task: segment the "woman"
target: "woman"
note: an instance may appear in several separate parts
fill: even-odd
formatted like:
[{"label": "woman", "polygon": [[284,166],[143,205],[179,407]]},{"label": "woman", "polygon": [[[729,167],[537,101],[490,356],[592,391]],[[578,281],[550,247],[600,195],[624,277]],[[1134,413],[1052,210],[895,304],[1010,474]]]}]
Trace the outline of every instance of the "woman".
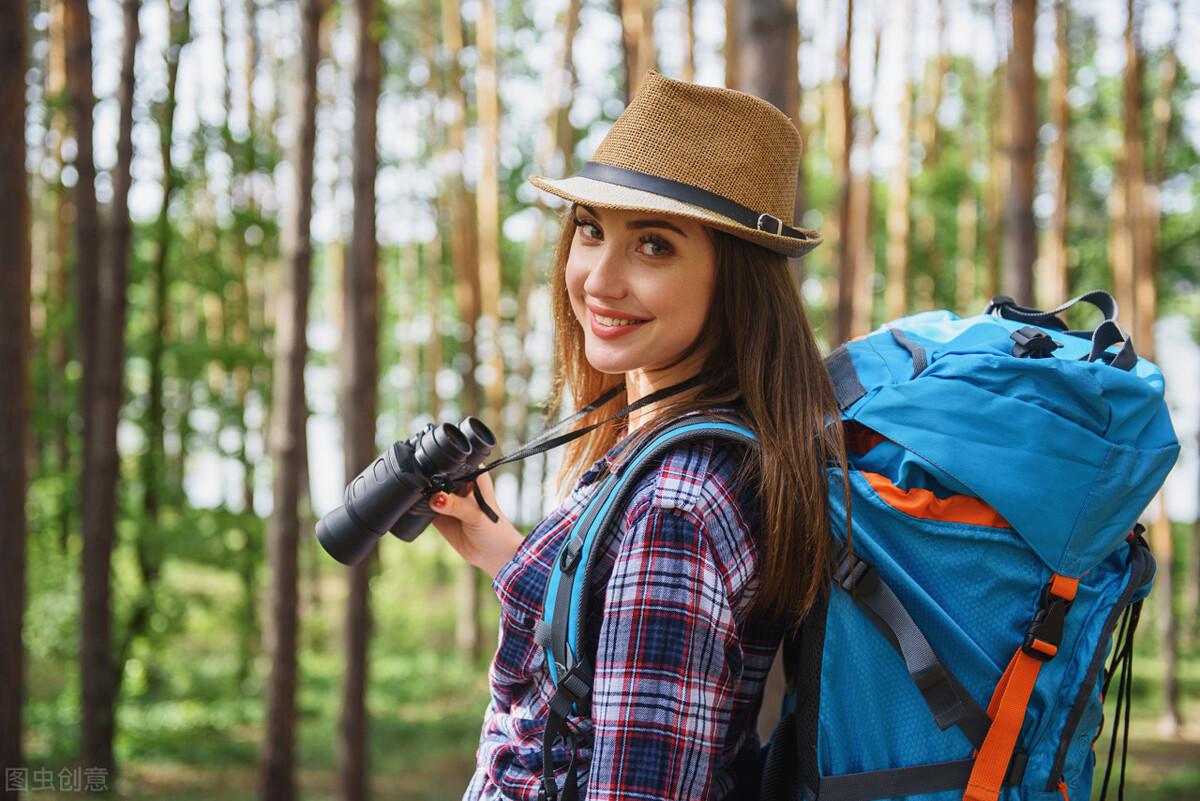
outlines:
[{"label": "woman", "polygon": [[[463,799],[536,799],[542,777],[542,737],[553,687],[534,631],[550,566],[603,471],[616,469],[658,426],[687,414],[721,415],[738,420],[756,432],[761,447],[746,453],[726,441],[687,442],[669,453],[641,479],[591,581],[593,618],[584,642],[596,649],[590,715],[570,717],[578,746],[574,755],[579,795],[591,801],[614,799],[716,799],[755,796],[759,755],[755,721],[767,672],[786,626],[798,621],[827,583],[831,552],[827,517],[825,463],[844,461],[836,403],[786,257],[802,255],[821,241],[814,232],[790,228],[801,145],[794,125],[771,104],[744,93],[674,81],[652,71],[581,173],[563,180],[530,177],[537,187],[571,201],[556,250],[551,274],[556,332],[556,379],[550,405],[552,415],[565,388],[584,403],[623,382],[626,390],[591,414],[597,422],[648,394],[691,380],[683,389],[567,444],[558,488],[571,491],[556,510],[524,539],[503,516],[492,524],[472,498],[441,494],[431,498],[437,528],[465,559],[491,575],[502,609],[499,645],[489,674],[492,698],[484,718],[476,772]],[[553,751],[558,786],[564,786],[571,755],[561,741]],[[478,481],[484,499],[496,508],[492,485],[486,473]]]}]

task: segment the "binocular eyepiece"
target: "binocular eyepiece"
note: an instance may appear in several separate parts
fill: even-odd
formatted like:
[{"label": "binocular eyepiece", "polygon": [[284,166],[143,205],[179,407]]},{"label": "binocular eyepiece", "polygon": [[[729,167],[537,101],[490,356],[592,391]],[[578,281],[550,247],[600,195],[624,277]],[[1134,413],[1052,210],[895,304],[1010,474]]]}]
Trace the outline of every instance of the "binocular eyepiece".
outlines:
[{"label": "binocular eyepiece", "polygon": [[381,536],[388,531],[404,541],[412,541],[424,531],[435,516],[427,504],[434,487],[448,486],[453,493],[464,496],[471,490],[472,482],[454,486],[464,476],[478,469],[497,445],[493,432],[476,417],[467,417],[458,427],[450,423],[430,424],[407,441],[397,441],[377,457],[345,487],[344,505],[324,515],[316,524],[316,536],[326,552],[343,564],[352,565],[362,560]]}]

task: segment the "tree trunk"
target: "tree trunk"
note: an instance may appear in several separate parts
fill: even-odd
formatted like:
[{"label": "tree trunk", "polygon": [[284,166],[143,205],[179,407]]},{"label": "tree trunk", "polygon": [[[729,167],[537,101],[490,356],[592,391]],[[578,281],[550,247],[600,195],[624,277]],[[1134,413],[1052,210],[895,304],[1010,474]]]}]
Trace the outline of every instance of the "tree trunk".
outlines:
[{"label": "tree trunk", "polygon": [[[376,455],[376,432],[378,368],[378,246],[376,237],[377,109],[381,78],[380,42],[374,29],[379,23],[375,0],[355,0],[358,53],[354,82],[355,109],[352,180],[354,199],[352,240],[343,278],[342,391],[341,405],[344,435],[345,475],[354,476]],[[349,587],[345,624],[345,669],[339,730],[339,800],[344,801],[365,801],[369,794],[366,689],[371,618],[368,581],[375,554],[346,570]]]},{"label": "tree trunk", "polygon": [[840,193],[839,198],[837,250],[838,262],[835,343],[843,343],[849,338],[850,322],[853,316],[858,244],[852,238],[855,234],[851,225],[852,196],[854,183],[851,168],[851,159],[854,143],[854,115],[851,80],[854,0],[847,0],[844,36],[838,55],[837,78],[840,84],[840,117],[842,146],[840,150]]},{"label": "tree trunk", "polygon": [[307,351],[306,331],[312,256],[310,233],[315,139],[316,73],[319,54],[319,28],[327,0],[300,0],[300,73],[295,86],[296,132],[291,159],[295,178],[293,206],[285,220],[285,269],[280,293],[275,337],[270,445],[275,471],[273,492],[274,504],[268,532],[268,560],[270,572],[270,613],[266,643],[271,665],[266,690],[266,717],[259,763],[259,792],[264,801],[293,801],[296,797],[294,757],[296,708],[298,541],[302,439],[305,420],[304,369]]},{"label": "tree trunk", "polygon": [[739,73],[741,62],[739,28],[737,21],[738,11],[738,0],[724,0],[725,22],[725,38],[723,46],[724,64],[724,79],[726,87],[735,89],[741,85]]},{"label": "tree trunk", "polygon": [[[0,363],[7,366],[9,389],[0,400],[0,451],[6,455],[0,462],[0,514],[5,522],[0,536],[0,581],[5,589],[5,600],[0,609],[0,769],[19,769],[22,765],[22,707],[24,682],[22,629],[26,590],[25,585],[27,523],[25,507],[27,481],[26,436],[29,417],[30,300],[30,210],[26,184],[25,151],[25,95],[27,8],[24,0],[4,0],[0,5],[0,17],[13,22],[0,28],[0,87],[0,241],[5,245],[0,261],[0,297],[16,301],[15,310],[0,317]],[[6,782],[0,798],[17,801],[19,793]]]},{"label": "tree trunk", "polygon": [[[50,246],[47,263],[48,281],[47,307],[64,309],[69,307],[68,254],[73,226],[68,219],[69,194],[61,179],[63,165],[63,143],[68,137],[68,128],[63,106],[64,94],[67,90],[65,12],[65,3],[55,2],[50,5],[48,32],[46,96],[49,130],[55,134],[54,159],[57,168],[51,189],[53,195]],[[56,468],[62,474],[74,474],[67,421],[69,401],[64,378],[71,348],[69,332],[59,325],[50,334],[49,350],[50,372],[48,377],[46,402],[56,422],[55,440]],[[72,526],[70,505],[64,503],[58,523],[60,553],[66,555]]]},{"label": "tree trunk", "polygon": [[[540,218],[526,247],[517,299],[516,334],[520,346],[516,371],[522,381],[514,436],[524,442],[530,437],[529,427],[531,404],[530,391],[533,368],[528,346],[533,329],[533,320],[529,308],[529,299],[535,286],[546,278],[539,266],[544,263],[545,205],[541,196],[534,199]],[[574,92],[573,72],[568,68],[578,25],[580,0],[569,0],[563,19],[564,38],[562,48],[557,60],[558,68],[547,71],[544,84],[547,97],[555,98],[538,137],[534,157],[535,167],[540,174],[550,174],[549,164],[562,143],[556,140],[563,130],[558,123],[565,109],[569,109]],[[524,497],[531,464],[526,458],[519,465],[518,515],[522,514]],[[562,175],[570,172],[570,163],[563,163]],[[521,516],[518,524],[525,522]]]},{"label": "tree trunk", "polygon": [[[976,261],[978,229],[977,187],[969,168],[958,199],[956,210],[955,277],[955,298],[954,309],[961,317],[975,312],[977,304],[978,271]],[[964,99],[960,138],[963,165],[974,165],[980,149],[971,100],[979,97],[977,71],[971,69],[963,76],[962,95]]]},{"label": "tree trunk", "polygon": [[1011,9],[1012,19],[1013,47],[1008,69],[1008,101],[1011,114],[1011,175],[1007,206],[1004,270],[1004,292],[1020,304],[1029,305],[1033,303],[1033,266],[1038,252],[1033,212],[1035,166],[1037,151],[1038,114],[1037,107],[1037,81],[1033,66],[1036,0],[1013,0]]},{"label": "tree trunk", "polygon": [[[476,349],[477,323],[481,313],[480,298],[478,246],[475,199],[466,187],[462,175],[460,171],[453,176],[453,192],[452,229],[456,234],[450,239],[455,270],[455,296],[460,319],[467,324],[467,336],[461,344],[462,351],[467,355],[463,377],[464,406],[466,414],[477,416],[481,410],[480,388],[475,373],[478,360]],[[463,40],[459,5],[457,0],[444,0],[442,9],[443,39],[448,51],[449,69],[448,82],[449,94],[459,112],[450,128],[448,144],[453,152],[464,153],[467,102],[461,88],[460,62]],[[481,639],[478,615],[481,595],[477,578],[477,569],[464,563],[458,566],[457,596],[456,645],[461,656],[468,659],[479,652]]]},{"label": "tree trunk", "polygon": [[695,48],[696,44],[695,27],[695,0],[685,0],[684,5],[685,22],[683,63],[681,79],[685,82],[691,83],[695,82]]},{"label": "tree trunk", "polygon": [[1166,738],[1178,737],[1184,722],[1182,713],[1180,684],[1178,674],[1178,619],[1175,613],[1174,552],[1171,524],[1167,516],[1164,492],[1160,490],[1151,503],[1156,511],[1156,517],[1149,527],[1151,543],[1159,566],[1156,576],[1155,594],[1158,600],[1157,618],[1160,640],[1159,647],[1163,668],[1164,706],[1158,724],[1160,735]]},{"label": "tree trunk", "polygon": [[1002,216],[1008,187],[1008,144],[1011,133],[1008,121],[1010,117],[1005,91],[1007,80],[1007,58],[1008,46],[1001,14],[994,10],[993,19],[996,36],[996,51],[1001,55],[993,73],[990,98],[988,176],[984,194],[984,246],[986,262],[984,296],[990,298],[999,292],[1004,225]]},{"label": "tree trunk", "polygon": [[110,772],[113,768],[114,688],[111,635],[111,597],[110,574],[112,541],[108,536],[112,526],[101,524],[95,510],[99,484],[98,419],[94,388],[96,381],[98,336],[100,227],[95,192],[95,168],[93,160],[92,114],[94,105],[92,78],[90,16],[86,0],[67,0],[64,9],[64,28],[67,47],[67,81],[77,149],[75,163],[78,178],[73,193],[76,227],[76,280],[82,373],[80,403],[83,420],[82,523],[83,528],[81,638],[82,707],[81,714],[81,763]]},{"label": "tree trunk", "polygon": [[1038,299],[1039,308],[1052,308],[1069,298],[1069,285],[1067,255],[1067,216],[1069,200],[1069,135],[1070,113],[1067,95],[1070,84],[1070,56],[1068,34],[1068,10],[1066,0],[1057,0],[1055,4],[1056,34],[1056,68],[1050,83],[1050,115],[1057,136],[1047,152],[1049,166],[1054,176],[1055,207],[1051,220],[1044,275]]},{"label": "tree trunk", "polygon": [[[97,359],[99,372],[96,383],[100,469],[96,506],[97,526],[106,525],[105,539],[114,542],[117,511],[116,490],[119,473],[119,457],[117,445],[117,428],[123,393],[123,386],[127,293],[132,227],[128,205],[128,197],[131,185],[132,137],[136,50],[140,35],[139,18],[140,0],[125,0],[123,6],[125,30],[119,88],[119,129],[116,166],[114,171],[109,262],[100,282],[100,326]],[[119,698],[126,658],[132,638],[142,632],[148,622],[149,612],[145,605],[137,604],[119,651],[114,670],[114,699]]]},{"label": "tree trunk", "polygon": [[872,93],[869,105],[863,116],[863,123],[857,146],[866,157],[866,163],[854,172],[851,189],[850,222],[851,242],[856,243],[854,297],[847,335],[847,339],[867,334],[871,330],[875,296],[875,257],[872,234],[873,224],[873,177],[870,161],[876,131],[874,111],[878,101],[878,90],[881,82],[879,70],[883,25],[878,21],[875,32],[872,66]]},{"label": "tree trunk", "polygon": [[[733,87],[768,100],[790,118],[800,133],[804,131],[800,113],[801,89],[798,77],[799,25],[795,3],[782,0],[749,0],[736,6],[736,39],[744,45],[738,50],[740,60],[735,71],[739,84]],[[793,218],[789,223],[798,226],[804,211],[803,168],[801,163],[796,189]],[[800,272],[801,260],[794,259],[790,261],[798,279],[802,279]]]},{"label": "tree trunk", "polygon": [[901,135],[890,185],[886,218],[887,242],[886,256],[885,319],[894,319],[907,313],[909,305],[908,291],[909,253],[909,210],[910,194],[909,153],[911,145],[912,109],[913,99],[909,68],[912,39],[912,0],[903,0],[900,13],[903,27],[901,53],[898,61],[903,71],[903,87],[900,108]]},{"label": "tree trunk", "polygon": [[941,132],[938,117],[941,106],[945,78],[949,65],[949,51],[946,36],[948,22],[946,0],[937,0],[937,53],[926,63],[925,74],[925,87],[921,94],[921,111],[916,120],[916,137],[923,152],[922,164],[928,167],[937,164],[940,154]]},{"label": "tree trunk", "polygon": [[498,172],[500,141],[500,114],[496,52],[496,15],[492,0],[482,0],[480,15],[476,23],[479,57],[476,75],[477,114],[480,131],[480,152],[481,170],[476,190],[479,251],[478,268],[484,334],[480,343],[480,361],[490,366],[490,375],[486,385],[489,417],[488,422],[502,444],[504,435],[500,428],[503,418],[505,380],[504,363],[500,349],[500,300],[503,276],[500,242],[500,192]]}]

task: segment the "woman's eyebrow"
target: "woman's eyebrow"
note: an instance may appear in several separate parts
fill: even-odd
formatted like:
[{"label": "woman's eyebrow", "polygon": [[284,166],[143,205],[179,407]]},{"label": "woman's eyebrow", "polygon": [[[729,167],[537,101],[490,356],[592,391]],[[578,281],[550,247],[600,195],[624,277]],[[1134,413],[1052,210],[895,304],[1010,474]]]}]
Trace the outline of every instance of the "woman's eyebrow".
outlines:
[{"label": "woman's eyebrow", "polygon": [[[642,219],[630,221],[626,224],[626,229],[636,229],[656,227],[663,228],[676,232],[682,237],[687,238],[687,234],[676,226],[664,219]],[[583,204],[576,204],[578,207],[583,209],[599,220],[600,216],[595,209]]]}]

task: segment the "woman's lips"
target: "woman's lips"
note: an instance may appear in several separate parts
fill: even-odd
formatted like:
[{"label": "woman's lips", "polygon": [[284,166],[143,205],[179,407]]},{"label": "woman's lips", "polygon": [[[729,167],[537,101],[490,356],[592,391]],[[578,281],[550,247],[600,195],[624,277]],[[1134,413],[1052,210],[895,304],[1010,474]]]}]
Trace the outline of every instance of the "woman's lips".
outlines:
[{"label": "woman's lips", "polygon": [[621,336],[639,328],[648,321],[644,321],[636,323],[623,325],[609,326],[602,323],[597,319],[595,313],[589,309],[589,319],[592,332],[598,337],[604,339],[613,339]]}]

